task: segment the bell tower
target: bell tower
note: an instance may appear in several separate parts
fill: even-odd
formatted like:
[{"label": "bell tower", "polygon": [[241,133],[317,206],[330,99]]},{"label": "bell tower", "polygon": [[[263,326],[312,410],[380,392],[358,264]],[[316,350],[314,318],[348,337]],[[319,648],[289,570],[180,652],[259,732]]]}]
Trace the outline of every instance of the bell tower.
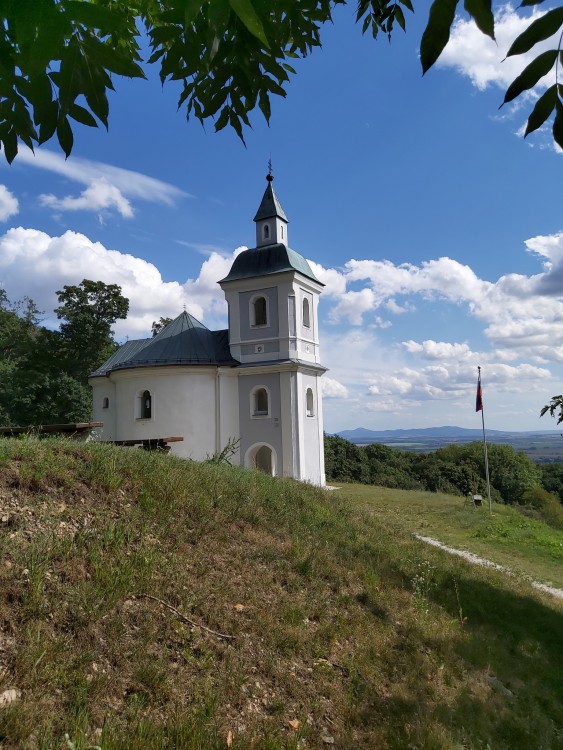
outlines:
[{"label": "bell tower", "polygon": [[229,344],[233,358],[238,361],[241,458],[246,466],[262,469],[279,476],[289,476],[324,486],[324,443],[320,378],[326,370],[320,363],[318,323],[318,300],[324,286],[315,276],[306,259],[287,245],[287,217],[273,188],[273,177],[270,164],[266,189],[254,219],[256,226],[256,247],[242,252],[235,259],[227,276],[219,282],[227,300],[229,311]]},{"label": "bell tower", "polygon": [[262,246],[280,243],[286,245],[288,244],[287,233],[287,228],[288,220],[281,206],[272,184],[274,178],[272,173],[270,160],[269,165],[269,171],[266,177],[268,184],[265,191],[260,205],[254,219],[256,226],[256,244],[257,248]]}]

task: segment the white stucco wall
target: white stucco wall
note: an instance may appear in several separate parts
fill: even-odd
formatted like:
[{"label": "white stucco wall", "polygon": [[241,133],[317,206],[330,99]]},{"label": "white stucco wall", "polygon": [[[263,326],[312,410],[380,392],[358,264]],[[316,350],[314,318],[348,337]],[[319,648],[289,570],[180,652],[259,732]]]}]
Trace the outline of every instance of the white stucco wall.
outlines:
[{"label": "white stucco wall", "polygon": [[[298,389],[300,437],[301,448],[300,452],[301,458],[301,479],[324,487],[325,481],[323,421],[322,404],[322,397],[320,385],[320,375],[301,372],[298,375]],[[307,416],[306,401],[306,393],[309,388],[313,391],[313,416]]]},{"label": "white stucco wall", "polygon": [[[110,374],[109,378],[95,378],[90,381],[94,390],[94,415],[105,423],[101,435],[101,440],[118,440],[160,438],[179,436],[184,438],[182,442],[171,443],[171,452],[179,456],[201,460],[223,448],[229,437],[238,438],[238,404],[236,379],[221,371],[231,368],[170,366],[117,371]],[[113,400],[115,421],[104,419],[106,410],[96,411],[104,390],[114,386]],[[139,401],[140,395],[147,390],[151,393],[152,401],[151,417],[147,419],[140,418]]]}]

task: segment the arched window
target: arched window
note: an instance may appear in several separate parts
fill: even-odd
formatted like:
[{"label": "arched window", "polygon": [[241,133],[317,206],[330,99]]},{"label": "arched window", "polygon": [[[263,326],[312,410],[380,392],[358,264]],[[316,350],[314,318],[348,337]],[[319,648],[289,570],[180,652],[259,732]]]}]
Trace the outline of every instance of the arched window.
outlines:
[{"label": "arched window", "polygon": [[310,313],[309,300],[304,297],[302,305],[302,316],[303,326],[309,328],[310,326]]},{"label": "arched window", "polygon": [[267,325],[267,303],[265,297],[261,296],[254,299],[252,304],[253,314],[253,325],[257,326],[262,325]]},{"label": "arched window", "polygon": [[270,233],[270,229],[268,224],[265,224],[263,227],[263,239],[269,239]]},{"label": "arched window", "polygon": [[252,396],[252,412],[253,416],[269,416],[269,395],[267,389],[262,387],[254,389]]},{"label": "arched window", "polygon": [[102,403],[102,408],[104,409],[108,409],[109,407],[109,399],[108,397],[104,397]]},{"label": "arched window", "polygon": [[312,388],[307,388],[306,393],[306,414],[309,418],[314,416],[314,397]]},{"label": "arched window", "polygon": [[141,394],[141,419],[150,419],[152,411],[152,397],[150,391],[146,390]]}]

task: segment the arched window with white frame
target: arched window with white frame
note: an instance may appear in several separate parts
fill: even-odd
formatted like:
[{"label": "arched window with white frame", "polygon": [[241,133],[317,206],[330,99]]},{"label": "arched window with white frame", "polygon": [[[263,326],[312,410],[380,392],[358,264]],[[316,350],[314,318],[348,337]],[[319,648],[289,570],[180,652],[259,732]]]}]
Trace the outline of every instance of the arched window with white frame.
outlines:
[{"label": "arched window with white frame", "polygon": [[263,227],[263,238],[264,240],[268,240],[270,237],[270,228],[268,224],[264,224]]},{"label": "arched window with white frame", "polygon": [[307,388],[306,393],[306,413],[307,417],[314,417],[315,413],[314,406],[314,396],[312,388]]},{"label": "arched window with white frame", "polygon": [[268,307],[266,298],[261,295],[254,298],[251,303],[251,324],[254,326],[266,326],[268,323]]},{"label": "arched window with white frame", "polygon": [[268,417],[270,413],[270,399],[268,389],[263,386],[259,386],[254,388],[251,394],[251,413],[253,417]]},{"label": "arched window with white frame", "polygon": [[304,327],[310,328],[310,307],[308,298],[304,297],[302,304],[302,321]]},{"label": "arched window with white frame", "polygon": [[152,395],[149,390],[144,390],[140,395],[140,408],[139,419],[152,419],[153,402]]}]

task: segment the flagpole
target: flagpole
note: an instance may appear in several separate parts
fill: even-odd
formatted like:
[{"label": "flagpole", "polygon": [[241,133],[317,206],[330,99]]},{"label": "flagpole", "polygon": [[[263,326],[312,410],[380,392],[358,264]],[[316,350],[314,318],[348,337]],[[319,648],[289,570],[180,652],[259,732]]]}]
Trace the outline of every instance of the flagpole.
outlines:
[{"label": "flagpole", "polygon": [[481,367],[478,365],[478,393],[477,397],[478,401],[477,407],[481,412],[482,419],[483,441],[485,468],[487,487],[488,496],[489,514],[492,515],[492,505],[489,473],[488,456],[485,427],[484,416],[484,409],[481,388]]}]

